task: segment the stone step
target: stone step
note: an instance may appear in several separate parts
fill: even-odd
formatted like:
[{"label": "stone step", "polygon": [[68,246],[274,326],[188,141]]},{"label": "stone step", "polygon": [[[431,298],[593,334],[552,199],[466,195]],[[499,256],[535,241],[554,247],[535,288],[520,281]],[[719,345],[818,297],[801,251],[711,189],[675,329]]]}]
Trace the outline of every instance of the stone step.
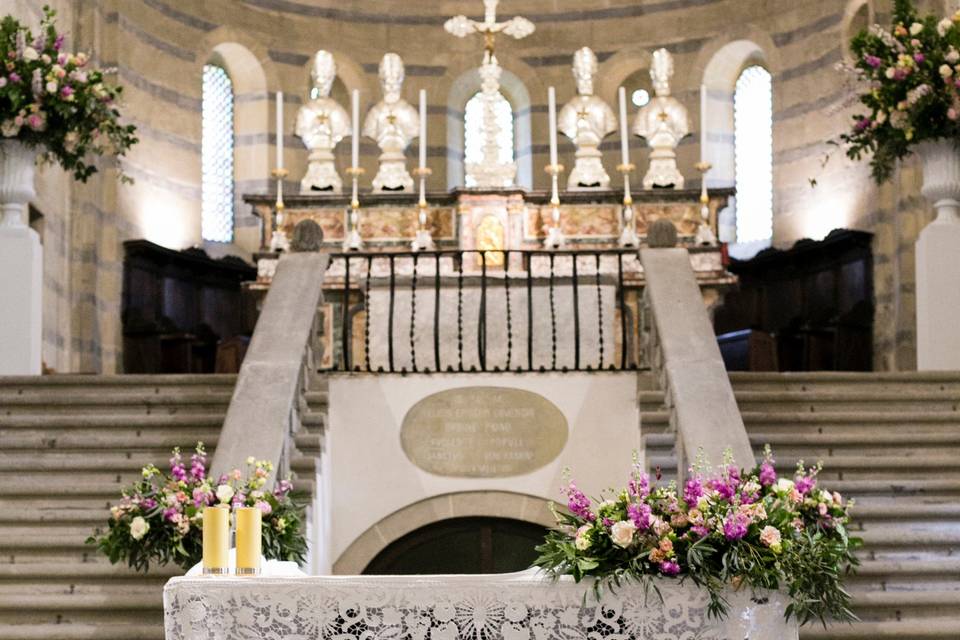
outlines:
[{"label": "stone step", "polygon": [[222,427],[225,413],[221,411],[208,413],[178,412],[172,415],[168,414],[133,415],[123,414],[56,415],[24,415],[10,416],[0,415],[0,428],[7,429],[21,428],[30,429],[114,428],[127,430],[148,429],[168,429],[185,428]]},{"label": "stone step", "polygon": [[899,640],[928,640],[933,639],[956,640],[960,629],[960,614],[955,613],[919,619],[913,618],[898,620],[887,620],[882,622],[864,621],[849,625],[835,624],[825,629],[817,623],[812,623],[800,628],[800,640],[873,640],[877,638],[895,638]]},{"label": "stone step", "polygon": [[867,389],[900,393],[916,390],[950,390],[960,393],[960,372],[732,372],[728,375],[735,390],[761,390],[826,391],[856,389]]},{"label": "stone step", "polygon": [[106,580],[113,584],[125,581],[134,581],[142,584],[147,583],[163,585],[170,577],[178,576],[184,573],[180,568],[172,564],[164,567],[152,567],[147,574],[136,572],[125,565],[111,565],[105,557],[95,556],[91,561],[85,562],[55,563],[36,562],[28,563],[0,563],[0,584],[7,582],[34,581],[32,582],[49,581],[61,582],[78,580],[87,581]]},{"label": "stone step", "polygon": [[170,452],[173,447],[179,446],[187,457],[191,454],[197,441],[204,442],[209,454],[216,447],[220,429],[206,428],[201,431],[194,429],[171,430],[153,429],[134,431],[101,428],[99,429],[48,429],[44,430],[32,429],[0,429],[0,440],[5,451],[16,451],[20,454],[32,451],[39,452],[62,450],[99,450],[112,448],[123,449],[155,449]]},{"label": "stone step", "polygon": [[238,374],[117,374],[113,375],[89,374],[55,374],[40,376],[0,376],[0,389],[20,388],[27,389],[52,388],[61,389],[72,387],[87,389],[93,387],[101,389],[119,388],[124,389],[139,387],[155,387],[166,388],[180,386],[191,388],[201,387],[210,388],[218,386],[235,386]]}]

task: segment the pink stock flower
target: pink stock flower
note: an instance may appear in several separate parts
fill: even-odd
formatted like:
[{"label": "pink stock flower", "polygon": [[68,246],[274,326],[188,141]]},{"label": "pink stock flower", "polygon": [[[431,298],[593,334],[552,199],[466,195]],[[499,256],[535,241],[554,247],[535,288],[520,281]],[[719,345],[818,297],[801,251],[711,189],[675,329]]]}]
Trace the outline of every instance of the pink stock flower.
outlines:
[{"label": "pink stock flower", "polygon": [[27,117],[27,124],[33,131],[43,131],[46,127],[46,117],[40,112],[32,113]]},{"label": "pink stock flower", "polygon": [[672,576],[679,574],[680,568],[678,564],[674,561],[670,560],[666,560],[660,564],[660,568],[661,572],[665,575]]},{"label": "pink stock flower", "polygon": [[63,86],[60,91],[60,95],[64,98],[68,100],[72,99],[74,93],[74,89],[69,86]]},{"label": "pink stock flower", "polygon": [[874,55],[867,54],[864,57],[865,62],[872,68],[878,68],[882,65],[882,60],[878,57]]},{"label": "pink stock flower", "polygon": [[590,510],[591,502],[583,492],[578,489],[575,483],[571,482],[566,490],[568,498],[568,509],[576,516],[589,521],[595,521],[596,517]]},{"label": "pink stock flower", "polygon": [[724,537],[728,540],[733,541],[742,539],[747,533],[749,520],[745,515],[738,513],[731,513],[725,520],[723,526]]},{"label": "pink stock flower", "polygon": [[772,459],[768,461],[764,461],[761,465],[758,479],[763,486],[771,486],[777,482],[777,475],[774,468]]},{"label": "pink stock flower", "polygon": [[646,531],[650,526],[650,519],[652,511],[651,507],[645,503],[637,505],[633,504],[627,505],[627,512],[628,516],[635,526],[640,531]]},{"label": "pink stock flower", "polygon": [[263,516],[269,516],[272,512],[272,507],[268,502],[264,501],[258,501],[255,506],[260,510]]}]

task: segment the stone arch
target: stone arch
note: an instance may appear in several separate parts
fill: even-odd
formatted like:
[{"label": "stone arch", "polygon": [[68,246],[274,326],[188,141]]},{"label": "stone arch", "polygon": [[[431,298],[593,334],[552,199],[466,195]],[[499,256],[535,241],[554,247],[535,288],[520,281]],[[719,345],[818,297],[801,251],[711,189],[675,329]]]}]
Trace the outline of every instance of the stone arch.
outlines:
[{"label": "stone arch", "polygon": [[[595,82],[595,93],[609,104],[615,107],[618,103],[618,89],[629,78],[640,71],[649,70],[652,58],[652,52],[640,45],[634,44],[619,51],[601,64]],[[632,106],[627,108],[632,111]]]},{"label": "stone arch", "polygon": [[555,523],[548,507],[549,501],[540,497],[505,491],[470,491],[444,494],[425,499],[393,512],[362,533],[342,552],[333,565],[333,574],[359,574],[387,546],[407,534],[426,525],[451,518],[470,517],[503,517],[552,527]]},{"label": "stone arch", "polygon": [[[843,15],[841,26],[841,45],[845,59],[849,62],[852,61],[852,54],[850,50],[850,39],[861,29],[874,23],[876,19],[876,12],[873,0],[848,0]],[[864,16],[865,12],[866,25],[860,24],[859,19]]]},{"label": "stone arch", "polygon": [[[464,150],[464,112],[466,104],[482,87],[478,69],[474,67],[459,74],[452,82],[448,91],[447,102],[447,182],[449,190],[463,185],[465,181]],[[514,72],[504,69],[500,81],[501,91],[510,104],[513,111],[514,121],[514,145],[517,168],[516,182],[519,186],[533,189],[533,155],[531,109],[532,105],[529,91],[525,82]]]}]

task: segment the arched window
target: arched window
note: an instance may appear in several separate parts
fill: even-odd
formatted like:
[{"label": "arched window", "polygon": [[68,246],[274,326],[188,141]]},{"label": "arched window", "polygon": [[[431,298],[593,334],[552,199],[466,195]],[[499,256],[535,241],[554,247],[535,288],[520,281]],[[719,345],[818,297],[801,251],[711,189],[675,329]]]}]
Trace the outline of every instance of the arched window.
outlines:
[{"label": "arched window", "polygon": [[772,238],[773,208],[772,151],[772,83],[770,73],[758,64],[743,69],[736,83],[734,98],[734,141],[736,188],[736,226],[738,244],[768,241]]},{"label": "arched window", "polygon": [[[465,162],[468,167],[472,163],[480,163],[483,159],[483,151],[484,139],[483,130],[484,108],[482,92],[478,92],[466,103],[464,119],[464,146]],[[494,107],[496,121],[499,126],[499,135],[497,139],[498,159],[501,163],[510,163],[514,161],[514,127],[512,107],[502,93],[498,92]],[[476,179],[467,171],[465,178],[465,186],[470,187],[476,186]]]},{"label": "arched window", "polygon": [[234,96],[231,78],[221,66],[205,65],[203,69],[202,104],[202,197],[201,230],[203,240],[218,242],[232,242],[234,237]]}]

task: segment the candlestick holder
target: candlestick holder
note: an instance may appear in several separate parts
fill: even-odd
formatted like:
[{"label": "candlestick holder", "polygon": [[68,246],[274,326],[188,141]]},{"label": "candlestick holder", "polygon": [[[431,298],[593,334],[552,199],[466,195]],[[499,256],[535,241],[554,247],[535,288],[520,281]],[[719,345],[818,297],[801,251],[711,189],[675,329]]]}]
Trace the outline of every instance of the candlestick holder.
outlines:
[{"label": "candlestick holder", "polygon": [[619,245],[623,247],[637,247],[640,243],[639,238],[636,232],[635,215],[630,185],[630,174],[635,168],[634,163],[626,163],[617,166],[617,170],[623,174],[624,182],[624,189],[623,204],[621,220],[621,232],[619,240]]},{"label": "candlestick holder", "polygon": [[288,170],[284,168],[276,168],[271,171],[271,177],[275,179],[277,184],[277,194],[275,204],[273,227],[270,243],[270,250],[274,252],[284,251],[288,253],[290,246],[289,238],[283,229],[285,207],[283,199],[283,181],[289,174]]},{"label": "candlestick holder", "polygon": [[701,245],[715,246],[717,243],[717,238],[712,228],[710,219],[709,198],[706,180],[706,175],[712,167],[711,163],[704,161],[696,163],[695,168],[701,175],[701,188],[700,201],[701,207],[700,211],[701,215],[701,220],[696,235],[695,240],[696,244]]},{"label": "candlestick holder", "polygon": [[563,164],[550,164],[545,167],[545,171],[551,176],[551,197],[550,204],[552,208],[551,214],[552,226],[549,228],[547,236],[544,242],[544,247],[550,249],[561,249],[567,244],[560,225],[561,218],[559,192],[559,176],[564,170]]},{"label": "candlestick holder", "polygon": [[364,245],[358,229],[360,203],[358,197],[358,178],[365,173],[364,169],[360,167],[351,167],[346,169],[346,173],[352,178],[352,194],[350,206],[345,215],[345,235],[343,245],[344,251],[360,251]]},{"label": "candlestick holder", "polygon": [[413,169],[413,175],[419,178],[419,193],[418,210],[417,229],[415,237],[411,244],[412,251],[432,251],[435,247],[430,230],[427,225],[428,219],[428,207],[426,199],[426,179],[432,174],[432,170],[426,167]]}]

